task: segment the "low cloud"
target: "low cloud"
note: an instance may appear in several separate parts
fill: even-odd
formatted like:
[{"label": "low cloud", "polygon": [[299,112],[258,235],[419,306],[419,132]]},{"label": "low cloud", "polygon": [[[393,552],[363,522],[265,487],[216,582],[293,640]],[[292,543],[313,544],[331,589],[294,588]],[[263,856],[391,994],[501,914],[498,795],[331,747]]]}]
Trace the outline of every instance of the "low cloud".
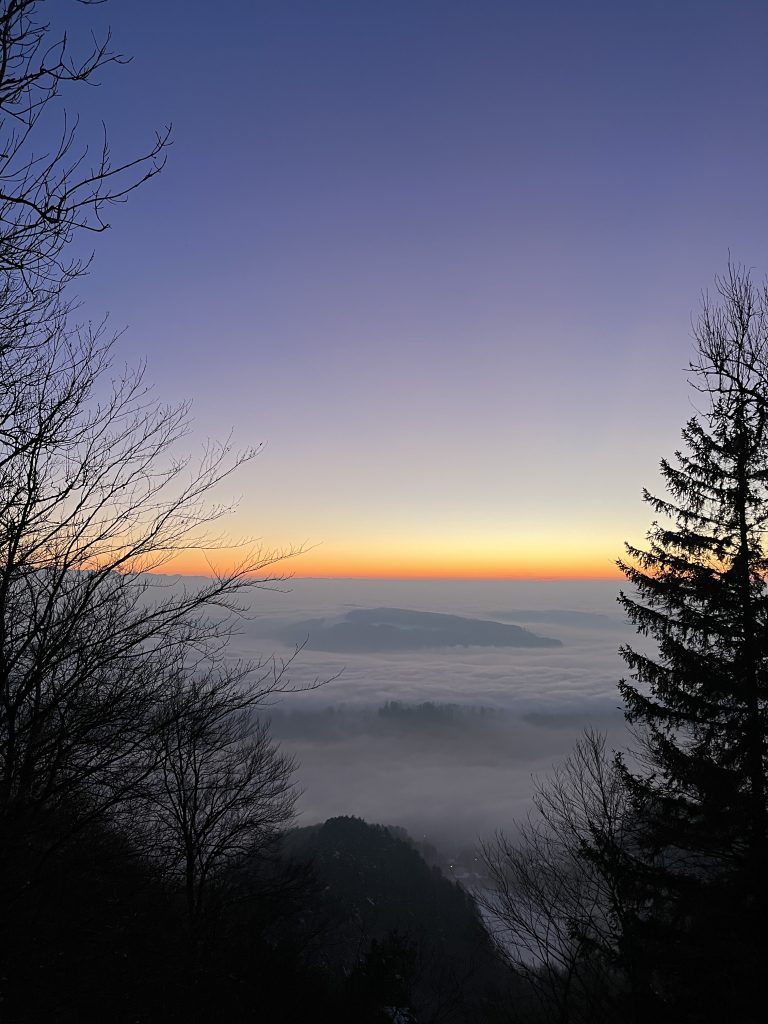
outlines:
[{"label": "low cloud", "polygon": [[[307,638],[307,622],[376,624],[382,607],[406,616],[412,628],[425,629],[431,613],[475,622],[506,618],[538,626],[560,645],[549,647],[456,646],[337,650],[307,646],[291,666],[291,679],[298,686],[342,674],[320,689],[292,694],[270,709],[274,730],[285,751],[297,756],[300,824],[309,824],[335,814],[356,814],[367,819],[401,825],[445,848],[465,846],[501,827],[510,829],[530,808],[534,776],[546,775],[571,749],[587,726],[607,733],[610,746],[620,750],[629,744],[616,684],[626,670],[616,650],[620,641],[634,636],[616,611],[617,585],[605,583],[463,582],[322,581],[297,581],[291,594],[256,593],[251,611],[232,647],[232,657],[288,656],[294,644]],[[389,701],[406,709],[401,716],[379,714]],[[430,703],[437,711],[418,711]]]}]

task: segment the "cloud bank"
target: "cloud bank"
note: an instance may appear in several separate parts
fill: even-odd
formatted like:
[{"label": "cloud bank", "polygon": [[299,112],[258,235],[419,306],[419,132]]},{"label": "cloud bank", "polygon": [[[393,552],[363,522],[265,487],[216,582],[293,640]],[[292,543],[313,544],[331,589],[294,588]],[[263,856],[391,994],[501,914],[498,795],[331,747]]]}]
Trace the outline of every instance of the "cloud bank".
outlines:
[{"label": "cloud bank", "polygon": [[[357,814],[371,821],[399,824],[443,847],[469,844],[499,827],[511,828],[530,806],[534,776],[543,775],[570,750],[586,726],[607,732],[610,745],[621,749],[628,744],[616,683],[625,672],[616,647],[634,636],[615,605],[618,585],[604,582],[388,581],[298,580],[289,594],[257,592],[231,653],[243,657],[286,656],[309,634],[308,624],[322,623],[320,642],[310,642],[290,668],[295,685],[342,674],[318,690],[290,695],[269,710],[277,738],[298,760],[300,824],[309,824],[335,814]],[[522,622],[559,643],[547,646],[497,646],[482,643],[484,622],[503,629]],[[380,714],[389,701],[411,710],[398,717]],[[429,633],[451,640],[443,645],[421,646]],[[439,710],[434,716],[417,710],[427,703]],[[481,642],[453,643],[460,635]]]}]

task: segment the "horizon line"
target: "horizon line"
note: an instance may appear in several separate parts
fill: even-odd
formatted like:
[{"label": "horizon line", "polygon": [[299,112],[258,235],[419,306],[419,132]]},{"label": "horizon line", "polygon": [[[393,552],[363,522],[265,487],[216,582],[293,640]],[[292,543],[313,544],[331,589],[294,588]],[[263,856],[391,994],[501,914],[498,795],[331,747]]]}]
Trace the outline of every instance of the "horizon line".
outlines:
[{"label": "horizon line", "polygon": [[[373,574],[369,575],[319,574],[307,575],[287,574],[283,576],[276,575],[269,581],[274,583],[307,580],[409,582],[567,582],[573,581],[586,582],[626,582],[626,577],[620,574],[610,575],[579,575],[537,574],[493,576],[485,575],[387,575]],[[191,578],[217,578],[215,573],[187,572],[157,569],[149,573],[153,575],[164,575]],[[259,576],[253,575],[254,580],[258,580]],[[268,573],[264,577],[268,581]]]}]

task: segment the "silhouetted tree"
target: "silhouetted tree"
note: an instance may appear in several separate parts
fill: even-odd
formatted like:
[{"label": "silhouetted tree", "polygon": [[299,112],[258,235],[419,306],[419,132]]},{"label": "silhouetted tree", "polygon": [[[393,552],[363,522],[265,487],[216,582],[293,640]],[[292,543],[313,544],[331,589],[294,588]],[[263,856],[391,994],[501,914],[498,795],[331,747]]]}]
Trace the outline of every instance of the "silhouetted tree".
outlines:
[{"label": "silhouetted tree", "polygon": [[[239,566],[221,576],[173,583],[150,573],[183,549],[215,548],[227,539],[208,531],[231,507],[211,500],[211,492],[256,452],[233,453],[230,444],[208,444],[197,463],[176,453],[189,424],[187,405],[168,409],[154,400],[144,382],[143,370],[114,374],[110,364],[111,342],[100,330],[69,328],[62,307],[30,322],[19,306],[0,325],[0,864],[11,864],[0,897],[0,922],[32,919],[45,899],[45,864],[81,831],[96,825],[125,828],[128,842],[135,838],[129,820],[165,758],[161,741],[168,731],[178,665],[184,665],[192,702],[199,672],[216,662],[237,623],[245,592],[279,578],[268,572],[277,555],[245,546]],[[221,792],[227,779],[241,801],[247,798],[244,780],[256,791],[260,769],[267,774],[280,761],[262,727],[249,750],[245,735],[216,751],[214,735],[199,739],[208,766],[228,760],[230,774],[218,776]],[[259,694],[289,687],[280,668],[267,676],[259,663],[238,666],[241,676],[260,679]],[[0,949],[8,953],[10,936],[0,933]],[[24,933],[15,930],[12,941],[24,946]],[[229,708],[232,723],[242,702]]]},{"label": "silhouetted tree", "polygon": [[[66,248],[78,232],[101,232],[109,226],[105,218],[109,206],[122,201],[143,182],[157,174],[163,166],[170,130],[159,131],[145,152],[115,163],[103,125],[100,139],[89,138],[79,120],[62,106],[62,98],[79,85],[95,84],[99,74],[106,66],[127,63],[126,58],[112,48],[109,32],[101,40],[92,35],[81,53],[65,28],[52,29],[46,17],[46,9],[60,18],[64,5],[42,0],[1,0],[0,5],[0,277],[12,275],[14,293],[36,304],[59,293],[64,285],[85,268],[81,260],[69,258]],[[78,0],[84,6],[93,0]]]},{"label": "silhouetted tree", "polygon": [[374,1019],[378,1009],[378,1018],[383,1022],[389,1020],[402,1024],[417,1024],[411,1008],[413,1001],[413,991],[418,973],[418,945],[393,929],[380,940],[373,939],[366,953],[351,973],[349,981],[350,1001],[360,1015]]},{"label": "silhouetted tree", "polygon": [[[228,672],[212,669],[237,623],[246,591],[278,579],[268,569],[280,555],[246,544],[234,570],[203,580],[170,582],[150,573],[186,549],[215,549],[230,541],[209,531],[232,507],[213,498],[216,487],[257,453],[253,447],[236,454],[229,443],[209,443],[195,461],[177,450],[189,428],[188,404],[169,408],[153,399],[142,370],[116,370],[105,326],[75,326],[65,287],[85,266],[68,258],[68,245],[79,231],[103,231],[106,209],[160,169],[167,137],[163,132],[144,155],[114,164],[105,141],[93,160],[77,135],[77,118],[65,118],[58,140],[50,132],[59,94],[123,58],[111,52],[108,37],[78,59],[66,34],[52,34],[40,15],[44,0],[0,0],[0,1001],[19,1001],[28,964],[36,963],[39,1015],[60,1020],[105,1019],[103,1009],[87,1010],[71,987],[51,1002],[41,996],[47,986],[76,972],[94,980],[93,958],[134,943],[128,894],[118,913],[108,883],[115,861],[128,893],[157,892],[157,858],[142,855],[139,808],[159,810],[157,781],[177,773],[177,787],[165,786],[166,807],[172,813],[172,797],[195,800],[196,899],[215,870],[250,842],[257,843],[284,821],[289,807],[288,762],[274,749],[265,726],[246,718],[268,692],[285,691],[284,666],[242,664]],[[89,860],[91,848],[104,851],[103,859]],[[131,971],[117,971],[128,985]]]},{"label": "silhouetted tree", "polygon": [[[768,522],[768,287],[756,288],[748,271],[732,266],[717,282],[717,301],[707,297],[695,329],[698,356],[691,365],[692,383],[702,407],[682,431],[685,447],[660,465],[667,495],[643,494],[657,515],[645,548],[627,545],[628,558],[619,564],[632,587],[620,599],[646,644],[621,648],[633,676],[619,686],[640,749],[606,764],[601,745],[590,739],[538,795],[538,813],[514,844],[503,838],[487,850],[495,890],[488,907],[498,913],[518,970],[548,997],[544,1020],[602,1019],[692,1021],[730,1018],[746,1022],[760,1019],[762,996],[761,966],[768,962],[766,934],[766,726],[768,722],[768,597],[763,536]],[[596,993],[601,997],[596,1008],[587,1001]]]},{"label": "silhouetted tree", "polygon": [[292,786],[293,760],[281,754],[271,739],[267,723],[256,716],[256,708],[281,685],[279,675],[223,666],[189,678],[182,667],[175,672],[165,699],[158,709],[159,722],[152,739],[157,759],[138,810],[153,858],[160,861],[167,877],[178,880],[185,893],[188,917],[194,929],[209,911],[210,893],[220,887],[235,864],[273,844],[292,817],[296,794]]},{"label": "silhouetted tree", "polygon": [[624,884],[636,839],[628,792],[619,771],[606,753],[604,737],[588,731],[569,757],[547,778],[539,782],[533,798],[533,809],[514,837],[500,832],[482,847],[489,883],[478,892],[500,951],[524,985],[519,989],[515,1019],[566,1022],[594,1022],[637,1019],[629,997],[633,987],[633,950],[629,949],[630,921],[637,908],[631,889]]},{"label": "silhouetted tree", "polygon": [[[225,514],[228,506],[205,503],[208,493],[254,452],[228,458],[230,446],[208,446],[196,467],[173,451],[187,427],[187,407],[165,408],[151,400],[140,373],[119,377],[100,402],[95,395],[109,369],[109,344],[54,323],[47,344],[38,348],[23,377],[1,381],[0,397],[12,395],[13,410],[0,410],[0,793],[5,809],[61,802],[74,792],[95,811],[121,798],[136,773],[146,771],[143,730],[154,727],[153,712],[167,677],[159,668],[194,651],[196,659],[213,656],[230,635],[239,592],[257,585],[258,575],[274,560],[271,554],[255,550],[228,575],[171,587],[147,575],[176,551],[207,544],[201,528]],[[204,612],[215,605],[215,618]]]},{"label": "silhouetted tree", "polygon": [[643,495],[660,519],[650,530],[647,549],[627,545],[628,559],[619,565],[634,588],[620,599],[639,632],[654,639],[654,649],[621,649],[633,678],[620,684],[629,720],[640,730],[646,770],[625,771],[625,781],[644,820],[644,884],[651,913],[646,914],[647,942],[659,1001],[677,1018],[718,1011],[749,1020],[758,996],[754,970],[768,955],[765,937],[768,814],[766,806],[766,726],[768,722],[768,601],[764,537],[768,516],[768,287],[756,288],[748,271],[729,265],[726,276],[717,280],[718,302],[707,299],[695,330],[698,351],[691,380],[704,406],[683,429],[685,449],[660,465],[668,496]]}]

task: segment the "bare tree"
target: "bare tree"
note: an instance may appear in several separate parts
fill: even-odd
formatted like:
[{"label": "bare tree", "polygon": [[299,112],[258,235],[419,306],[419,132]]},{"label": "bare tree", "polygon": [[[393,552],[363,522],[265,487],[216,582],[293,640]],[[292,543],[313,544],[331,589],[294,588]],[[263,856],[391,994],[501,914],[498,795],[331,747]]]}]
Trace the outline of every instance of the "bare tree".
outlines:
[{"label": "bare tree", "polygon": [[[617,968],[619,946],[626,938],[631,897],[622,884],[624,862],[633,849],[633,819],[628,795],[616,766],[606,755],[604,737],[589,731],[552,775],[538,785],[534,798],[534,809],[515,839],[500,833],[482,848],[491,886],[477,895],[493,925],[499,948],[519,977],[525,979],[545,1021],[594,1022],[612,1020],[617,998],[631,982]],[[598,863],[592,854],[596,849],[604,854]]]},{"label": "bare tree", "polygon": [[[78,116],[69,115],[58,101],[76,85],[96,84],[100,72],[108,66],[128,63],[125,57],[113,49],[108,31],[101,40],[93,36],[80,54],[65,29],[53,31],[44,11],[55,7],[44,0],[1,0],[0,5],[0,275],[12,274],[37,302],[42,294],[57,294],[66,283],[85,269],[82,261],[66,257],[67,247],[78,232],[100,232],[108,228],[107,210],[163,168],[170,129],[161,130],[143,153],[114,163],[104,126],[99,140],[83,138]],[[102,0],[77,0],[85,6]],[[63,4],[58,3],[55,12],[60,17]]]},{"label": "bare tree", "polygon": [[77,119],[65,118],[56,144],[47,146],[60,93],[122,59],[104,38],[81,58],[73,57],[66,33],[57,38],[39,16],[46,0],[0,0],[0,872],[4,880],[0,909],[0,997],[14,984],[6,965],[26,960],[38,942],[29,918],[47,919],[46,893],[70,853],[77,862],[79,836],[106,835],[133,859],[151,822],[152,860],[187,891],[190,920],[200,919],[226,869],[248,850],[262,846],[291,818],[291,761],[280,754],[254,710],[270,695],[291,689],[284,664],[226,663],[224,648],[248,607],[247,592],[283,580],[271,567],[294,551],[271,552],[244,540],[237,566],[200,581],[170,580],[152,573],[181,551],[231,549],[234,544],[217,526],[233,507],[213,493],[259,451],[209,442],[195,460],[180,451],[190,426],[189,405],[164,406],[152,396],[141,367],[133,371],[113,365],[114,342],[102,325],[75,325],[66,287],[85,267],[66,248],[78,232],[104,231],[106,210],[160,170],[168,137],[162,132],[143,156],[114,164],[105,138],[93,159],[78,137]]},{"label": "bare tree", "polygon": [[296,794],[292,784],[293,760],[281,754],[270,736],[269,726],[255,712],[281,685],[282,666],[273,674],[236,666],[214,668],[204,674],[191,675],[179,667],[173,674],[165,701],[158,708],[160,720],[152,741],[156,762],[138,809],[150,847],[150,855],[185,892],[189,920],[195,927],[208,912],[212,893],[221,886],[228,871],[245,858],[270,846],[291,819]]},{"label": "bare tree", "polygon": [[[137,726],[150,706],[156,670],[147,668],[147,658],[160,647],[170,658],[174,647],[222,642],[230,625],[204,621],[199,610],[216,602],[233,609],[232,596],[272,560],[256,551],[233,573],[202,588],[161,593],[141,571],[159,567],[171,551],[206,542],[195,530],[226,513],[225,505],[205,505],[206,494],[255,451],[232,455],[228,445],[208,447],[196,467],[175,455],[174,446],[188,428],[188,407],[164,408],[152,400],[140,371],[114,374],[103,328],[70,329],[70,308],[61,290],[84,266],[65,257],[76,232],[105,230],[105,210],[161,169],[168,133],[159,136],[144,155],[114,165],[105,139],[93,158],[78,134],[78,123],[58,106],[59,97],[77,84],[93,83],[104,66],[124,62],[107,37],[75,56],[67,32],[53,33],[44,18],[45,0],[0,1],[0,796],[3,812],[54,804],[87,786],[97,805],[107,806],[126,781],[125,761],[137,743]],[[56,116],[62,116],[58,141],[52,132]]]},{"label": "bare tree", "polygon": [[179,551],[227,542],[203,529],[229,512],[230,505],[206,503],[211,490],[256,454],[253,449],[234,455],[229,445],[208,445],[196,465],[174,452],[188,427],[188,407],[166,408],[153,401],[140,372],[117,377],[101,402],[95,396],[111,373],[109,344],[96,333],[68,332],[63,322],[56,320],[26,361],[6,359],[0,363],[0,790],[5,808],[61,800],[87,783],[96,806],[105,807],[118,798],[126,779],[121,763],[140,741],[141,724],[159,696],[159,663],[216,656],[235,627],[241,592],[281,578],[264,572],[281,554],[246,549],[240,565],[226,575],[172,587],[147,573]]}]

